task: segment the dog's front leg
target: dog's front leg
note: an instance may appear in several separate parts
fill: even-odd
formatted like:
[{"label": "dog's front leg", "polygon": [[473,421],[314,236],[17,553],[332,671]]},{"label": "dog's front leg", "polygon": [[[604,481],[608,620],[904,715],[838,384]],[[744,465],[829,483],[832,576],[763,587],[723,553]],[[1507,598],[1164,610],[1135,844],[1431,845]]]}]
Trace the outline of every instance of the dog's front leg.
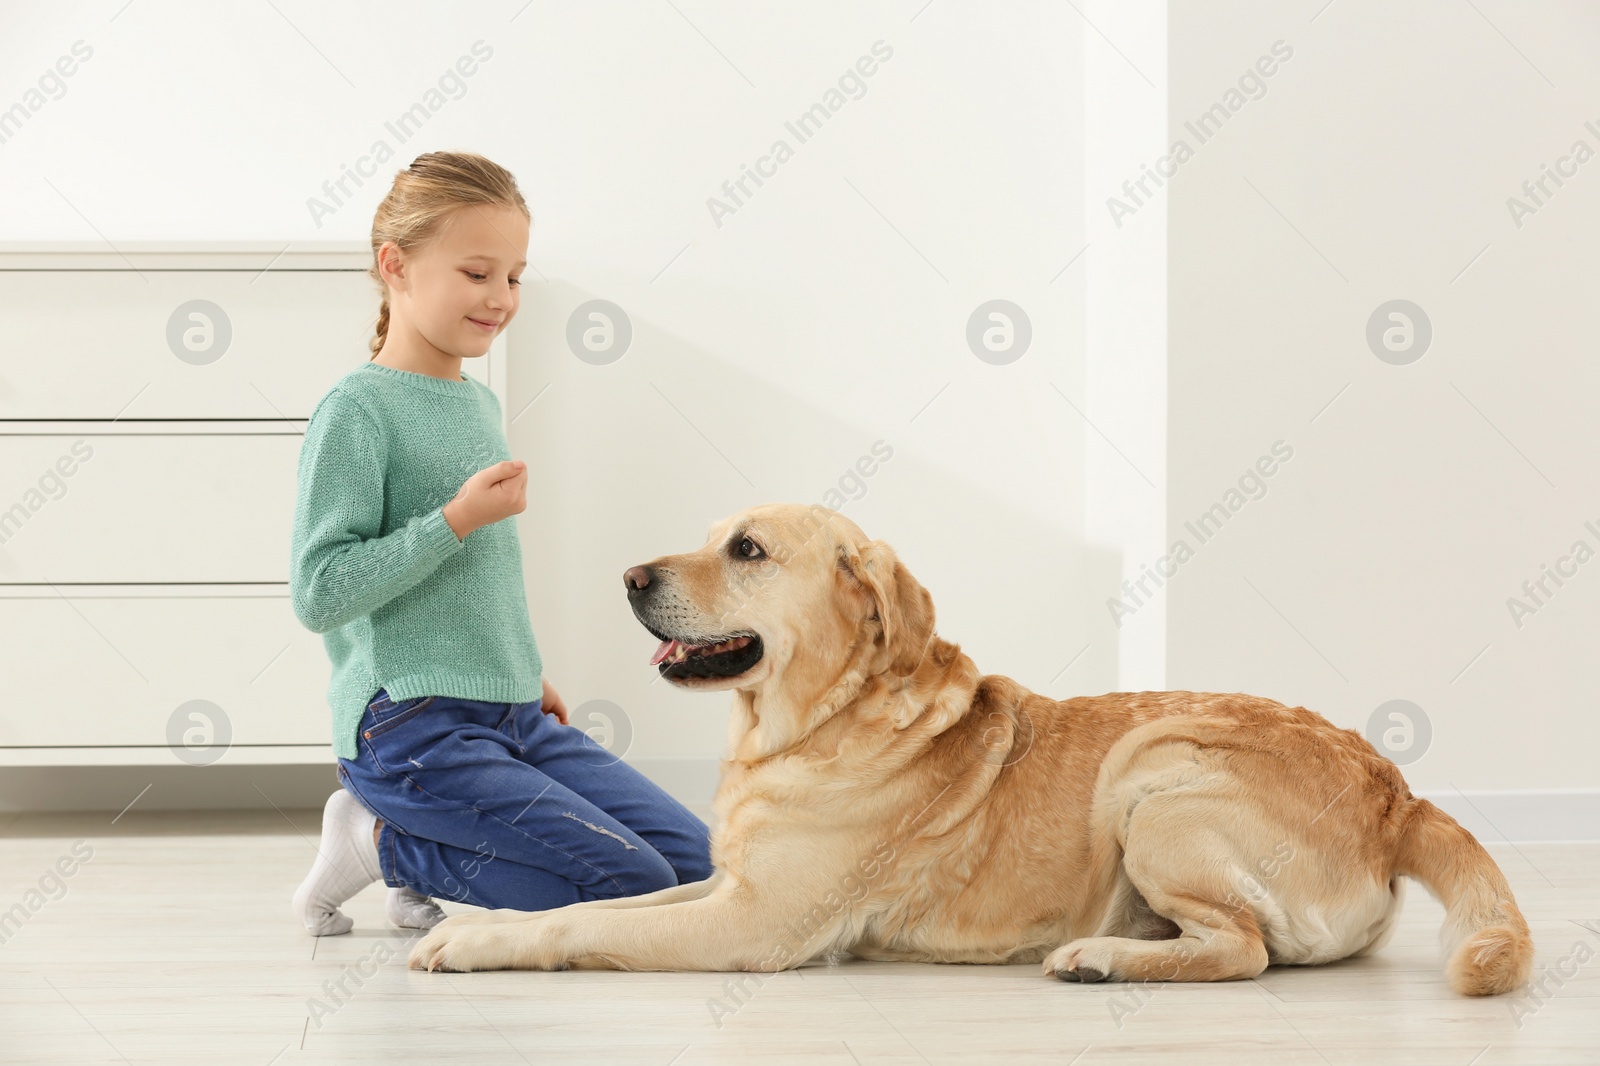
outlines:
[{"label": "dog's front leg", "polygon": [[711,893],[723,877],[722,870],[715,870],[707,880],[673,886],[653,892],[632,896],[582,901],[542,911],[524,911],[513,909],[496,909],[467,912],[452,916],[444,922],[453,928],[468,925],[510,924],[548,917],[575,909],[623,909],[658,906],[701,898]]},{"label": "dog's front leg", "polygon": [[[412,968],[452,971],[591,968],[662,971],[776,971],[798,964],[813,955],[812,945],[828,939],[831,929],[814,930],[774,910],[773,901],[761,901],[744,886],[726,882],[704,898],[649,907],[622,909],[565,908],[519,922],[492,925],[438,926],[416,944],[409,961]],[[845,916],[839,914],[828,923],[831,927]]]}]

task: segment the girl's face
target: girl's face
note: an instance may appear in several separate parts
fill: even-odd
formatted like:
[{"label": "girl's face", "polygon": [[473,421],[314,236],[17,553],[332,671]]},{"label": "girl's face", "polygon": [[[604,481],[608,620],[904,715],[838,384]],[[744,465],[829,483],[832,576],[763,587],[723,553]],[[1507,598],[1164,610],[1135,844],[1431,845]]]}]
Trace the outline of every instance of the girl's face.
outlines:
[{"label": "girl's face", "polygon": [[494,338],[506,329],[520,305],[520,275],[525,266],[530,222],[518,209],[488,205],[470,205],[447,214],[434,243],[398,257],[399,270],[384,272],[391,291],[391,330],[399,326],[419,333],[422,339],[441,352],[464,359],[484,356]]}]

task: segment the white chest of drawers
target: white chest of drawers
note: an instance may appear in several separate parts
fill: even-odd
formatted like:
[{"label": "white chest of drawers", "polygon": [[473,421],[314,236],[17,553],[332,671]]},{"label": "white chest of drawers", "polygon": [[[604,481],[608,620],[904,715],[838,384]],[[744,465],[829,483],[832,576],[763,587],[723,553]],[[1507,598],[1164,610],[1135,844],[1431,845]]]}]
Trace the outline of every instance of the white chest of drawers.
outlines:
[{"label": "white chest of drawers", "polygon": [[[365,244],[143,244],[0,244],[0,682],[0,766],[331,762],[327,661],[321,637],[302,628],[288,599],[289,545],[299,447],[312,408],[337,379],[366,359],[379,302]],[[506,401],[504,335],[484,358],[463,365]]]}]

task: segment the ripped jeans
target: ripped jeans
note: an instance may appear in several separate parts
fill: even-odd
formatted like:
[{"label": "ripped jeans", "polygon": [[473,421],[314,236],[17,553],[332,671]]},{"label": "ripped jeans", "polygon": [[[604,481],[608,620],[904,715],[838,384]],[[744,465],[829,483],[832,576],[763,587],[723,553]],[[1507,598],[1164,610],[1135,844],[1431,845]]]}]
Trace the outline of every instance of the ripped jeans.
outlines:
[{"label": "ripped jeans", "polygon": [[710,877],[709,828],[683,805],[580,730],[542,712],[541,703],[489,703],[447,696],[422,696],[395,702],[380,688],[360,720],[357,759],[338,759],[339,782],[382,821],[378,844],[384,882],[436,898],[486,907],[537,911],[581,901],[632,896]]}]

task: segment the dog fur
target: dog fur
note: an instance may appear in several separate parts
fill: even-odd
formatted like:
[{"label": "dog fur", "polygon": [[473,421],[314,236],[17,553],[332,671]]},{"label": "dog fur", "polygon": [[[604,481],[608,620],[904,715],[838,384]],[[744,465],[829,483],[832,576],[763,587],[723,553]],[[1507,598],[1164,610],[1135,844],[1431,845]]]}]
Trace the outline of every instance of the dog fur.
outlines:
[{"label": "dog fur", "polygon": [[629,570],[629,596],[637,618],[657,636],[701,645],[740,633],[760,636],[762,659],[736,678],[667,677],[683,687],[733,691],[728,743],[715,799],[711,878],[636,897],[583,902],[545,912],[487,911],[449,918],[416,944],[409,964],[431,970],[611,968],[627,970],[780,971],[825,955],[945,963],[1040,963],[1043,974],[1070,981],[1222,980],[1254,977],[1271,963],[1314,964],[1375,951],[1393,932],[1405,876],[1419,881],[1445,905],[1446,978],[1463,995],[1503,994],[1527,982],[1534,954],[1528,927],[1499,868],[1475,838],[1432,803],[1412,797],[1398,768],[1355,731],[1337,728],[1314,712],[1243,694],[1138,691],[1056,701],[979,670],[958,645],[935,634],[933,600],[884,542],[868,539],[850,519],[820,506],[761,505],[714,524],[704,547]]}]

